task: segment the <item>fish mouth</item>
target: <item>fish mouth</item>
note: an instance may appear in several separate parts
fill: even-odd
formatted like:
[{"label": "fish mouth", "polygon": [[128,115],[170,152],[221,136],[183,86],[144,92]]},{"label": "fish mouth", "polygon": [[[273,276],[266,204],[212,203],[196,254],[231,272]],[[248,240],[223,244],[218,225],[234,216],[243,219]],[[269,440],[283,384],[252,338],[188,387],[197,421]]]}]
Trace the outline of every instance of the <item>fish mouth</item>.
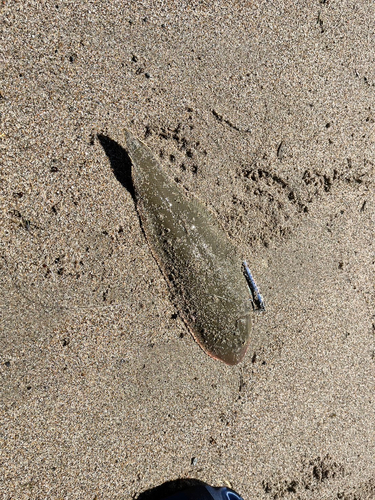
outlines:
[{"label": "fish mouth", "polygon": [[[192,327],[191,322],[187,321],[183,315],[182,317],[184,322],[195,341],[204,352],[210,357],[223,362],[228,365],[233,366],[241,362],[245,356],[251,340],[249,333],[251,326],[251,314],[249,313],[237,319],[233,333],[233,337],[239,338],[235,345],[231,342],[227,346],[218,344],[211,346],[206,342],[204,340],[201,333]],[[238,329],[238,324],[240,324],[242,328]],[[241,338],[246,340],[241,341]]]},{"label": "fish mouth", "polygon": [[243,359],[247,351],[248,344],[245,345],[236,352],[235,353],[232,349],[221,353],[214,352],[210,350],[204,345],[200,342],[198,338],[192,333],[194,339],[205,353],[213,359],[221,361],[230,366],[234,366],[240,363]]}]

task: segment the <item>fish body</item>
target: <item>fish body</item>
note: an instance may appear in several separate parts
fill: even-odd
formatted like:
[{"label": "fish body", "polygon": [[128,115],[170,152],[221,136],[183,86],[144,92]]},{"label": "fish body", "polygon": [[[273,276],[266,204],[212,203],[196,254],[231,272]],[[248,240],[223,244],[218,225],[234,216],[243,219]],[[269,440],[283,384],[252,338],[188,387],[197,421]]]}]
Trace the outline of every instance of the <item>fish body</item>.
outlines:
[{"label": "fish body", "polygon": [[136,204],[144,232],[153,255],[157,261],[167,281],[180,314],[197,342],[207,354],[230,365],[236,364],[242,360],[250,341],[251,329],[251,303],[249,299],[249,290],[242,271],[242,263],[236,253],[236,249],[207,208],[196,199],[189,199],[183,191],[165,175],[149,148],[125,130],[126,148],[132,161],[132,177],[136,198]]}]

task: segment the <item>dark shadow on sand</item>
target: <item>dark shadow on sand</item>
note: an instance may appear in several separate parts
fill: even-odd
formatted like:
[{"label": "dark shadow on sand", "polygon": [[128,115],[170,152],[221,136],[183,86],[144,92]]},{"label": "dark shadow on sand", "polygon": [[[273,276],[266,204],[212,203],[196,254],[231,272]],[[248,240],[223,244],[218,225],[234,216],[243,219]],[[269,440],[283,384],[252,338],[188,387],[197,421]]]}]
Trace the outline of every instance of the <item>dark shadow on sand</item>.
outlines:
[{"label": "dark shadow on sand", "polygon": [[110,161],[112,170],[116,178],[129,192],[135,201],[135,193],[131,175],[131,160],[126,150],[119,145],[119,144],[108,137],[98,133],[98,139]]}]

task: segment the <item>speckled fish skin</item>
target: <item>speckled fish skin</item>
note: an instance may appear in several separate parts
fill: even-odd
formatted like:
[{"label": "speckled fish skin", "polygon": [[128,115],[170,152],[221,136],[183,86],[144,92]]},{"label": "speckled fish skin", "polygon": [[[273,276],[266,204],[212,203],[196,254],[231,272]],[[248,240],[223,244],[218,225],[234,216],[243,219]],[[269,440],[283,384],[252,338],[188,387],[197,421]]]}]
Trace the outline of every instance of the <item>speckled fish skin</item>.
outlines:
[{"label": "speckled fish skin", "polygon": [[249,345],[251,332],[251,304],[249,298],[249,291],[242,270],[242,261],[237,257],[235,248],[210,212],[197,199],[189,199],[176,184],[165,175],[149,148],[125,130],[126,147],[132,161],[132,176],[136,197],[137,208],[148,243],[153,254],[168,281],[173,297],[181,315],[195,339],[207,354],[230,365],[234,365],[241,361]]}]

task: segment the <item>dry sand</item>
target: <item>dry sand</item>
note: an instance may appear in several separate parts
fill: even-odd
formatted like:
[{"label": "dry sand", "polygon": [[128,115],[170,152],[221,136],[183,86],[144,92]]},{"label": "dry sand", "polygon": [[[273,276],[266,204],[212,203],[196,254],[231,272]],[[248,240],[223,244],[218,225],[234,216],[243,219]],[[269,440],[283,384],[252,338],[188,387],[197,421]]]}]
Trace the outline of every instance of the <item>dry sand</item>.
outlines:
[{"label": "dry sand", "polygon": [[[375,499],[375,319],[374,315],[375,9],[372,1],[248,2],[56,2],[2,0],[1,5],[1,130],[1,211],[0,464],[0,497],[6,499],[130,499],[171,479],[196,478],[216,486],[229,484],[247,499]],[[166,284],[143,236],[125,172],[121,171],[124,126],[152,147],[167,172],[214,211],[242,256],[247,258],[267,304],[267,314],[254,315],[254,334],[263,337],[262,346],[234,368],[208,358],[188,334],[171,301]]]}]

